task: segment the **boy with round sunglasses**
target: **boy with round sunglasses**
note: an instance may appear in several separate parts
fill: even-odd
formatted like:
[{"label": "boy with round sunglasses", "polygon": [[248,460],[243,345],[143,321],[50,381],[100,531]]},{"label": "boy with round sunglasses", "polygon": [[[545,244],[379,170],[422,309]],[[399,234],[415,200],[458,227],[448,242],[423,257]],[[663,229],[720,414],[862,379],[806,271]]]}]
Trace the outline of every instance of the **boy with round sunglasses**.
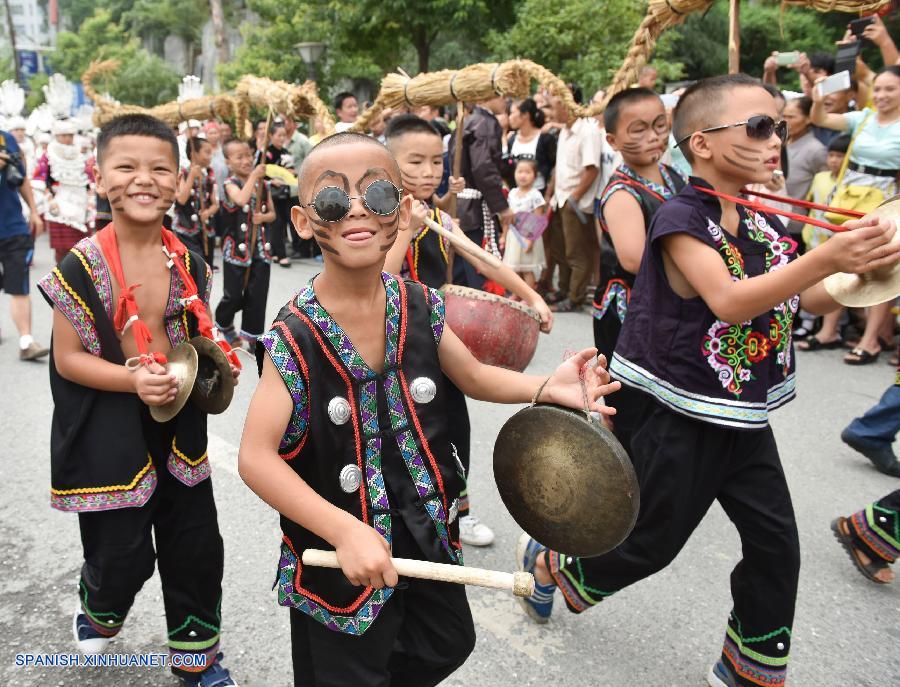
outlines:
[{"label": "boy with round sunglasses", "polygon": [[[294,685],[437,685],[461,665],[474,647],[474,626],[463,587],[446,583],[398,579],[391,556],[462,565],[457,514],[463,475],[451,448],[457,429],[447,420],[445,375],[464,392],[482,400],[521,404],[534,398],[572,407],[582,407],[585,388],[592,411],[614,413],[598,400],[615,389],[602,365],[578,377],[597,352],[588,348],[562,364],[540,390],[543,379],[480,364],[445,324],[442,295],[420,283],[399,279],[382,271],[386,254],[409,219],[412,198],[401,197],[399,168],[384,146],[370,137],[347,132],[324,139],[304,161],[299,182],[306,200],[292,209],[292,222],[301,238],[315,238],[323,250],[324,269],[280,311],[258,352],[261,380],[250,405],[239,456],[239,472],[250,488],[282,514],[283,541],[276,584],[279,603],[290,608]],[[302,565],[304,549],[336,549],[340,571]]]},{"label": "boy with round sunglasses", "polygon": [[[884,221],[846,223],[849,230],[799,258],[796,245],[775,215],[734,201],[745,185],[768,182],[779,163],[785,130],[777,121],[776,102],[756,79],[740,74],[702,80],[685,91],[674,114],[675,138],[697,176],[655,214],[611,367],[612,376],[650,396],[631,441],[631,455],[641,488],[641,510],[633,532],[617,549],[599,557],[583,559],[548,550],[526,537],[520,544],[521,566],[534,572],[539,584],[560,588],[571,611],[582,612],[620,590],[668,566],[717,499],[741,536],[743,559],[731,574],[733,608],[728,619],[723,649],[707,678],[712,687],[763,685],[783,686],[786,678],[799,568],[799,544],[791,500],[767,414],[794,397],[794,361],[790,327],[802,294],[808,311],[825,311],[836,306],[820,283],[833,272],[864,272],[900,260],[898,248],[889,245],[895,227]],[[550,616],[549,602],[531,610]]]}]

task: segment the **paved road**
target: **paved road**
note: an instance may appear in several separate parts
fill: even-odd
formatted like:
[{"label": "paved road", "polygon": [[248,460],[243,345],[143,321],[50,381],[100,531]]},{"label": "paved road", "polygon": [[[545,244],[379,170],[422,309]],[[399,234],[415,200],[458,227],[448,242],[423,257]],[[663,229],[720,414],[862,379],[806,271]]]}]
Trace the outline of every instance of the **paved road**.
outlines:
[{"label": "paved road", "polygon": [[[790,677],[793,687],[897,687],[900,683],[900,587],[875,587],[856,573],[827,528],[834,515],[851,512],[900,484],[876,472],[838,441],[841,427],[871,405],[893,378],[885,362],[857,370],[841,365],[838,352],[800,354],[799,397],[773,418],[799,522],[803,559]],[[579,617],[567,612],[560,602],[549,625],[540,628],[527,621],[514,600],[502,594],[474,589],[469,596],[478,631],[478,645],[468,663],[445,683],[454,687],[477,684],[489,687],[554,684],[620,687],[698,686],[718,652],[729,607],[729,572],[741,555],[737,535],[719,507],[715,505],[678,558],[666,571],[629,589]],[[6,298],[0,296],[0,378],[2,427],[0,497],[0,685],[175,685],[174,679],[161,669],[22,669],[13,665],[17,652],[73,652],[70,627],[81,555],[76,517],[51,510],[48,503],[50,400],[46,364],[19,363]],[[278,532],[276,515],[242,484],[235,470],[242,423],[255,383],[251,370],[245,377],[227,414],[210,418],[210,448],[221,528],[226,547],[223,647],[227,664],[244,687],[283,686],[291,683],[287,612],[277,606],[271,588],[277,561]],[[492,480],[491,451],[499,427],[516,409],[471,402],[473,429],[473,477],[471,490],[475,512],[494,528],[499,538],[492,548],[467,550],[469,565],[511,570],[518,528],[503,508]],[[154,576],[140,595],[120,637],[111,645],[116,653],[165,651],[165,626],[158,576]],[[553,369],[565,349],[591,345],[591,326],[587,314],[560,315],[553,335],[543,338],[530,370],[541,372]],[[312,262],[273,271],[269,317],[318,269]],[[50,312],[38,296],[34,302],[36,337],[49,341]],[[32,279],[50,270],[52,257],[44,238],[39,243]],[[213,301],[222,294],[217,282]]]}]

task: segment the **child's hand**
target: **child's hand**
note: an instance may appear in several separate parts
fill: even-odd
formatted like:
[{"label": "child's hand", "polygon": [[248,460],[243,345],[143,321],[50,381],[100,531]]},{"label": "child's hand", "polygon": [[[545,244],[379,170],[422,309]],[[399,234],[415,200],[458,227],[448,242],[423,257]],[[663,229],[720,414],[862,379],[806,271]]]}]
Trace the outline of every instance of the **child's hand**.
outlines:
[{"label": "child's hand", "polygon": [[834,272],[840,272],[861,274],[894,264],[900,259],[900,241],[891,243],[897,228],[892,221],[876,218],[866,220],[857,220],[846,222],[843,226],[851,230],[837,234],[821,247],[828,247],[831,252],[832,268]]},{"label": "child's hand", "polygon": [[541,296],[535,292],[533,299],[527,304],[536,311],[540,318],[540,329],[545,333],[549,333],[553,325],[553,314],[549,307]]},{"label": "child's hand", "polygon": [[141,365],[133,373],[132,380],[135,392],[144,403],[150,406],[160,406],[174,399],[178,390],[176,377],[168,372],[162,365],[155,362],[148,365]]},{"label": "child's hand", "polygon": [[255,181],[261,179],[265,176],[266,170],[266,166],[263,164],[259,164],[252,171],[250,176],[250,180]]},{"label": "child's hand", "polygon": [[241,373],[241,368],[238,367],[231,363],[229,363],[235,386],[239,385],[239,377]]},{"label": "child's hand", "polygon": [[412,205],[409,220],[406,225],[401,227],[401,229],[414,231],[423,225],[430,212],[428,204],[421,200],[415,200]]},{"label": "child's hand", "polygon": [[449,178],[449,193],[455,195],[461,192],[465,189],[465,179],[462,177],[455,177],[451,175]]},{"label": "child's hand", "polygon": [[373,528],[360,521],[356,522],[345,530],[341,539],[336,544],[336,553],[343,573],[353,585],[364,586],[371,586],[377,589],[396,586],[398,582],[398,575],[392,564],[390,547],[385,539]]},{"label": "child's hand", "polygon": [[605,356],[599,356],[595,367],[590,367],[590,363],[597,354],[597,348],[589,348],[582,351],[563,362],[552,375],[538,399],[578,410],[584,410],[584,398],[582,388],[581,375],[584,374],[584,383],[590,411],[597,412],[606,415],[612,415],[616,412],[615,408],[598,403],[600,398],[621,388],[621,384],[617,381],[611,382],[606,366]]}]

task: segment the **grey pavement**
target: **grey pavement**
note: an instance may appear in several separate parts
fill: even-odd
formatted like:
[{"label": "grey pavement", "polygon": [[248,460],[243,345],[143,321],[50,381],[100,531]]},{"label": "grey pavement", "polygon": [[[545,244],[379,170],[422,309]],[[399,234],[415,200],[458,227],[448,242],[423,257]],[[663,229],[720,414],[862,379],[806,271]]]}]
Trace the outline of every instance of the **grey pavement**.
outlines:
[{"label": "grey pavement", "polygon": [[[879,587],[861,578],[832,538],[829,528],[830,519],[858,508],[900,486],[900,481],[880,474],[840,442],[838,434],[848,421],[871,406],[894,377],[884,358],[870,367],[851,368],[840,363],[840,352],[799,353],[799,397],[772,418],[799,522],[803,559],[789,679],[793,687],[897,687],[900,683],[900,585]],[[740,557],[740,543],[733,527],[716,504],[676,560],[665,571],[622,592],[592,610],[577,616],[566,611],[559,594],[551,623],[540,628],[527,620],[511,596],[474,588],[468,593],[479,636],[476,648],[468,662],[444,684],[456,687],[475,684],[493,687],[548,684],[636,687],[699,686],[719,651],[730,606],[729,573]],[[0,295],[0,390],[0,437],[0,685],[177,685],[177,681],[163,669],[26,669],[14,665],[18,652],[74,652],[71,630],[81,552],[76,516],[49,508],[49,436],[51,409],[46,363],[19,363],[14,329],[8,315],[8,298]],[[255,371],[248,365],[229,411],[209,419],[210,451],[220,524],[226,550],[222,643],[226,664],[243,687],[291,685],[288,613],[277,605],[272,587],[277,561],[279,534],[276,514],[243,485],[236,472],[236,454],[247,406],[255,385]],[[518,409],[470,401],[473,430],[472,510],[494,529],[498,539],[491,548],[466,550],[468,565],[512,571],[518,528],[503,507],[492,478],[491,451],[501,424]],[[158,575],[141,592],[120,636],[110,646],[115,653],[165,652],[166,631]],[[560,314],[554,332],[542,339],[529,371],[545,373],[555,368],[565,350],[592,345],[591,321],[587,314]],[[268,318],[319,268],[310,260],[286,269],[273,266]],[[40,341],[49,342],[51,312],[37,293],[33,300],[35,334]],[[39,240],[32,282],[53,267],[45,236]],[[222,294],[218,279],[213,292],[214,305]]]}]

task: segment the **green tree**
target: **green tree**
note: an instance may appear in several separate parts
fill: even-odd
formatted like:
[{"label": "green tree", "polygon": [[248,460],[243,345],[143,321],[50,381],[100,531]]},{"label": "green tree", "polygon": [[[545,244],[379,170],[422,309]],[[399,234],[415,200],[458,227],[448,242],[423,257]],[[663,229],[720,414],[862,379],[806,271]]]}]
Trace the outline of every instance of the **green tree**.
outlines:
[{"label": "green tree", "polygon": [[642,19],[645,9],[643,4],[628,0],[524,0],[518,4],[515,22],[507,31],[493,29],[486,40],[498,59],[527,58],[542,64],[565,80],[577,83],[584,89],[586,97],[594,90],[609,83],[612,75],[622,62],[635,29]]}]

